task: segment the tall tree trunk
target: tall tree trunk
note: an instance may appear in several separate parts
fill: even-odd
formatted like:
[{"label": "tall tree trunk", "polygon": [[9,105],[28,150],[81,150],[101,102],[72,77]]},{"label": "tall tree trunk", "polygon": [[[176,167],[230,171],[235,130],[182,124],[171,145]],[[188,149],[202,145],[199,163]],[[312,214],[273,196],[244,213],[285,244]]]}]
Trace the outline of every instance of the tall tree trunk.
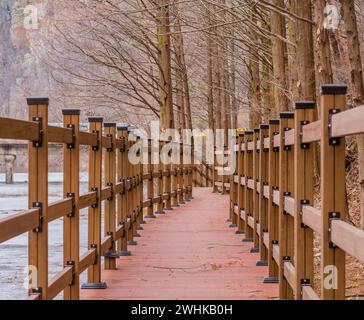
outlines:
[{"label": "tall tree trunk", "polygon": [[161,129],[175,128],[174,127],[173,96],[172,91],[171,61],[171,51],[170,30],[169,7],[169,0],[158,0],[157,19],[157,30],[159,49],[160,78],[160,113]]},{"label": "tall tree trunk", "polygon": [[[208,57],[207,61],[208,81],[208,93],[207,91],[208,99],[208,127],[211,129],[215,130],[214,113],[214,102],[213,75],[213,60],[214,62],[213,53],[213,42],[211,33],[208,33],[207,38],[207,47],[208,53],[207,51]],[[208,19],[208,24],[209,28],[211,25],[211,21],[209,17]]]},{"label": "tall tree trunk", "polygon": [[331,62],[331,54],[328,30],[324,26],[324,9],[326,5],[326,0],[314,0],[314,12],[316,23],[316,40],[317,62],[317,66],[319,78],[318,80],[320,85],[327,83],[333,83],[333,74]]},{"label": "tall tree trunk", "polygon": [[[289,91],[291,94],[291,98],[292,102],[298,99],[298,90],[297,86],[298,80],[298,71],[296,65],[297,49],[296,45],[297,41],[296,36],[297,23],[290,19],[288,19],[287,30],[287,36],[290,43],[287,47],[288,57],[288,71],[289,87]],[[298,0],[288,0],[288,8],[289,12],[293,13],[297,13],[296,2]]]},{"label": "tall tree trunk", "polygon": [[[271,32],[273,33],[272,42],[272,54],[273,66],[274,86],[275,108],[278,112],[284,111],[288,111],[288,100],[286,96],[287,86],[287,76],[286,72],[287,68],[287,62],[286,55],[287,47],[285,42],[281,40],[286,38],[286,29],[285,20],[284,16],[276,12],[272,11],[271,16]],[[284,9],[284,0],[271,0],[272,5]]]},{"label": "tall tree trunk", "polygon": [[[255,30],[251,27],[250,33],[250,37],[253,45],[249,46],[249,60],[250,82],[249,94],[250,98],[250,128],[256,128],[261,122],[261,116],[260,103],[261,99],[260,84],[260,68],[259,53],[255,45],[258,41],[258,37]],[[257,24],[257,19],[253,7],[255,4],[251,2],[252,10],[252,14],[251,19],[256,26]]]},{"label": "tall tree trunk", "polygon": [[231,40],[230,49],[231,54],[230,69],[230,80],[231,102],[231,125],[233,129],[237,129],[238,127],[238,105],[236,93],[236,65],[235,54],[236,52],[235,43],[234,39]]},{"label": "tall tree trunk", "polygon": [[[298,19],[296,28],[297,48],[296,62],[297,70],[297,78],[298,98],[301,100],[305,100],[316,101],[316,92],[315,69],[314,59],[313,38],[312,25],[305,21]],[[300,15],[303,18],[312,21],[311,0],[295,0],[296,13]]]},{"label": "tall tree trunk", "polygon": [[[356,17],[354,0],[343,0],[341,1],[347,36],[348,50],[350,66],[350,78],[352,94],[352,102],[354,107],[364,104],[364,87],[361,57],[361,51],[358,33],[357,19]],[[359,177],[360,183],[361,226],[364,230],[364,135],[359,135],[356,137],[358,148]]]},{"label": "tall tree trunk", "polygon": [[183,43],[180,21],[178,9],[178,4],[173,4],[173,11],[175,19],[174,27],[174,31],[175,31],[173,36],[174,40],[174,47],[176,66],[175,74],[176,82],[176,103],[178,111],[178,126],[181,133],[186,127],[186,118],[185,105],[184,82],[184,69],[185,71],[183,56],[183,50],[184,52]]}]

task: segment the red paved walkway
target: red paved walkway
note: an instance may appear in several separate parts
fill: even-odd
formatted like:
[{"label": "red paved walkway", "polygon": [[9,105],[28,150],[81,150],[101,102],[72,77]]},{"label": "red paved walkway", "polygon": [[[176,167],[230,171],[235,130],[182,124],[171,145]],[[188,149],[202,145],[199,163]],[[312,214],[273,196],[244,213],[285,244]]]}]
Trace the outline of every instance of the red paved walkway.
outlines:
[{"label": "red paved walkway", "polygon": [[212,194],[210,189],[194,189],[194,200],[166,215],[154,220],[148,220],[145,230],[141,231],[142,237],[138,239],[138,246],[132,248],[132,257],[122,257],[118,262],[118,271],[103,271],[103,279],[108,283],[108,289],[97,291],[82,291],[82,299],[149,299],[154,300],[177,299],[229,299],[233,300],[250,299],[269,299],[277,297],[278,289],[276,285],[268,285],[262,284],[263,277],[267,275],[267,268],[255,266],[259,254],[250,254],[251,245],[241,242],[242,236],[236,235],[226,222],[228,215],[228,197],[217,194]]}]

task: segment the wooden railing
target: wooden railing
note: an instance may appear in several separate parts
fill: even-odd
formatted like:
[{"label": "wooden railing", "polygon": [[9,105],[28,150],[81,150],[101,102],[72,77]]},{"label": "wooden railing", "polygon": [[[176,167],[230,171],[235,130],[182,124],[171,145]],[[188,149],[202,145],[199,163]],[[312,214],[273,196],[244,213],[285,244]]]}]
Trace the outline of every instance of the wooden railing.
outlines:
[{"label": "wooden railing", "polygon": [[[345,136],[364,133],[364,106],[345,111],[347,86],[343,85],[323,85],[321,91],[320,120],[316,121],[316,102],[296,102],[294,112],[282,112],[279,119],[274,119],[254,130],[239,135],[236,147],[237,167],[236,172],[231,178],[231,214],[232,225],[238,227],[238,233],[245,233],[245,240],[255,243],[252,252],[259,252],[260,256],[257,266],[269,265],[269,274],[265,282],[279,282],[279,296],[283,299],[345,299],[345,252],[364,263],[364,231],[346,222],[345,175]],[[314,156],[317,142],[320,146],[321,172],[321,183],[320,187],[321,203],[320,207],[314,206]],[[321,237],[321,256],[320,295],[314,289],[314,231]]]},{"label": "wooden railing", "polygon": [[[149,139],[148,164],[144,169],[142,164],[131,164],[128,159],[128,152],[135,142],[130,141],[129,136],[133,134],[126,126],[119,127],[114,123],[104,123],[101,117],[89,117],[89,132],[80,132],[80,110],[64,110],[64,128],[48,126],[48,98],[28,99],[29,113],[29,121],[4,118],[0,118],[0,139],[12,139],[29,141],[29,209],[0,220],[0,244],[24,233],[29,233],[29,262],[36,274],[31,274],[29,295],[32,300],[53,299],[63,291],[65,299],[80,299],[80,274],[88,269],[88,282],[82,286],[84,289],[93,288],[101,289],[106,288],[106,283],[102,282],[101,269],[101,257],[105,256],[104,269],[116,269],[116,261],[120,256],[129,255],[128,246],[137,245],[134,239],[146,218],[154,218],[157,214],[192,199],[192,184],[193,166],[181,164],[151,164],[152,151],[151,146],[159,150],[165,142],[153,143]],[[48,149],[50,143],[59,143],[64,145],[63,181],[64,187],[64,199],[54,203],[48,203]],[[64,269],[52,279],[48,279],[48,223],[63,218],[64,238],[63,253]],[[89,146],[88,176],[89,192],[81,195],[79,186],[80,164],[80,146]],[[88,207],[88,250],[80,256],[79,226],[80,210]],[[144,196],[144,181],[148,196]],[[100,230],[104,217],[104,230]],[[181,143],[181,161],[183,156]],[[104,206],[102,216],[102,201]],[[137,141],[142,137],[136,137]]]}]

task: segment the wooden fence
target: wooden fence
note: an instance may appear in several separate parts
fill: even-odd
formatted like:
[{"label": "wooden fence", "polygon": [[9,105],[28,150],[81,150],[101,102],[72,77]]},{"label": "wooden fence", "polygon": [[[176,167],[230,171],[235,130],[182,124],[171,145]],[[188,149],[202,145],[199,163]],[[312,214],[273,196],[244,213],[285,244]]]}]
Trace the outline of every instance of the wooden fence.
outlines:
[{"label": "wooden fence", "polygon": [[[48,98],[28,99],[29,121],[4,118],[0,118],[0,139],[29,140],[29,209],[0,220],[0,243],[29,232],[29,265],[36,268],[36,274],[31,274],[31,287],[29,294],[32,300],[53,299],[63,291],[65,299],[80,299],[80,274],[88,269],[88,282],[81,287],[85,289],[92,288],[104,289],[107,285],[102,281],[101,270],[101,257],[105,256],[104,269],[116,269],[116,258],[125,255],[129,255],[128,246],[135,245],[135,238],[146,218],[155,218],[155,214],[162,214],[166,210],[192,199],[192,186],[193,166],[182,164],[152,164],[151,157],[156,148],[160,150],[166,142],[154,143],[149,139],[148,158],[148,165],[132,164],[128,159],[128,152],[135,142],[130,141],[129,136],[134,134],[125,127],[119,127],[114,123],[104,123],[101,117],[89,117],[89,132],[80,131],[80,110],[64,110],[64,127],[48,126]],[[64,199],[55,203],[48,203],[48,148],[51,143],[63,144],[64,162]],[[63,252],[64,270],[52,279],[48,279],[48,224],[62,217],[64,226]],[[89,192],[81,195],[79,188],[79,171],[80,146],[89,146],[89,155],[88,174]],[[88,207],[88,250],[80,256],[79,224],[80,210]],[[104,230],[100,229],[104,218]],[[144,194],[145,186],[147,190],[146,198]],[[102,202],[104,202],[104,208],[102,216]],[[181,144],[181,152],[185,145]],[[183,159],[183,151],[179,156]]]},{"label": "wooden fence", "polygon": [[[271,120],[253,131],[248,131],[238,137],[236,148],[237,170],[231,178],[231,220],[238,228],[238,233],[245,233],[245,241],[255,242],[252,252],[259,252],[260,256],[257,266],[268,265],[270,273],[264,282],[279,282],[279,296],[283,299],[345,299],[345,257],[346,253],[364,263],[364,231],[346,222],[347,211],[345,193],[345,136],[364,133],[364,106],[345,111],[347,87],[343,85],[324,85],[321,90],[320,113],[320,120],[316,121],[316,102],[296,102],[294,112],[282,112],[279,119]],[[314,277],[314,232],[321,237],[321,256],[320,295],[313,289]],[[321,207],[314,206],[314,156],[317,142],[320,147],[319,155],[321,163],[320,170],[321,183],[320,187]]]}]

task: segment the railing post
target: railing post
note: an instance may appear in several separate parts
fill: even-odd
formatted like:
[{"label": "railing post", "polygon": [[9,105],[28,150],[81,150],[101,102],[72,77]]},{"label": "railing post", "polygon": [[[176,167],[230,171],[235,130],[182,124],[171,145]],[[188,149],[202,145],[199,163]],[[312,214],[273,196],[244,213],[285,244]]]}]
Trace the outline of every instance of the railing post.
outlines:
[{"label": "railing post", "polygon": [[245,140],[244,142],[245,144],[244,168],[245,179],[244,198],[245,225],[245,237],[242,242],[253,242],[254,232],[253,228],[250,227],[248,223],[249,221],[249,217],[253,215],[253,191],[249,189],[248,185],[248,181],[253,178],[253,158],[252,151],[249,151],[248,148],[249,143],[253,141],[253,137],[254,131],[246,131],[244,136]]},{"label": "railing post", "polygon": [[82,285],[82,289],[106,289],[106,283],[101,282],[101,213],[102,179],[102,130],[103,118],[99,117],[89,117],[89,129],[91,133],[97,135],[98,145],[91,148],[89,154],[89,185],[90,191],[93,191],[97,193],[97,204],[88,209],[88,239],[89,249],[96,249],[96,256],[95,263],[88,268],[88,283]]},{"label": "railing post", "polygon": [[73,204],[73,209],[68,215],[64,217],[64,226],[63,230],[64,236],[64,265],[72,265],[74,268],[73,283],[64,289],[64,299],[69,300],[79,300],[80,297],[79,292],[79,273],[78,269],[79,253],[79,179],[80,146],[79,145],[79,130],[80,110],[65,109],[67,110],[63,110],[64,122],[64,127],[73,130],[73,143],[69,145],[64,145],[63,151],[64,155],[64,173],[63,177],[64,194],[64,198],[72,198]]},{"label": "railing post", "polygon": [[143,168],[144,144],[144,143],[140,136],[137,136],[137,141],[139,145],[138,156],[139,162],[136,166],[137,170],[137,197],[138,201],[137,203],[138,219],[137,230],[140,231],[145,229],[141,226],[146,223],[144,220],[144,209],[143,207],[144,189]]},{"label": "railing post", "polygon": [[153,160],[154,144],[152,139],[148,139],[148,162],[147,166],[148,174],[150,175],[147,184],[147,195],[148,199],[150,202],[150,204],[147,209],[147,215],[144,217],[147,219],[155,219],[156,217],[154,214],[154,205],[153,201],[154,197],[154,177],[158,172],[154,171]]},{"label": "railing post", "polygon": [[119,182],[124,182],[124,187],[122,193],[117,195],[117,219],[120,225],[124,225],[124,234],[122,238],[117,242],[118,256],[129,256],[132,254],[127,249],[128,232],[127,223],[127,193],[128,195],[127,186],[127,169],[126,165],[127,161],[127,151],[128,128],[125,126],[120,126],[117,128],[118,134],[118,139],[122,140],[123,146],[117,154],[118,175],[117,175]]},{"label": "railing post", "polygon": [[258,227],[260,222],[259,219],[259,194],[257,189],[259,180],[259,157],[260,149],[256,148],[259,143],[260,133],[260,128],[256,128],[254,131],[253,142],[254,142],[252,167],[253,171],[253,175],[252,177],[254,184],[254,189],[252,190],[253,196],[253,210],[252,212],[254,220],[254,246],[251,251],[253,253],[259,253],[259,240]]},{"label": "railing post", "polygon": [[[237,198],[237,192],[238,186],[235,182],[235,177],[238,173],[238,166],[236,166],[235,169],[230,178],[231,182],[230,183],[230,221],[231,219],[233,225],[237,226],[238,224],[238,218],[235,214],[235,206],[237,206],[238,199]],[[232,152],[235,159],[235,163],[238,164],[238,149],[236,145],[235,145],[233,150],[230,151]]]},{"label": "railing post", "polygon": [[244,134],[239,134],[238,140],[237,161],[237,173],[238,177],[237,192],[237,205],[238,209],[237,218],[237,225],[238,231],[237,229],[236,234],[244,234],[245,230],[245,221],[242,219],[241,214],[243,210],[244,202],[244,189],[242,183],[243,174],[244,170],[244,151],[243,153]]},{"label": "railing post", "polygon": [[294,244],[292,240],[294,237],[294,224],[293,217],[285,212],[285,197],[292,197],[294,190],[294,153],[291,146],[285,146],[285,134],[288,130],[292,130],[294,126],[294,113],[290,112],[282,112],[280,115],[280,125],[279,129],[280,139],[279,166],[279,182],[278,182],[280,194],[279,201],[279,215],[278,219],[279,231],[279,293],[281,299],[293,299],[294,295],[294,291],[291,287],[284,275],[284,263],[293,263],[294,253]]},{"label": "railing post", "polygon": [[48,108],[49,100],[46,98],[28,98],[27,102],[29,110],[29,120],[39,124],[39,141],[29,142],[29,177],[28,190],[29,208],[39,208],[39,227],[29,233],[29,241],[28,262],[31,274],[30,277],[30,295],[34,294],[38,294],[42,300],[46,300],[48,295],[48,226],[47,218],[48,204],[48,136],[47,132],[48,122]]},{"label": "railing post", "polygon": [[[163,170],[164,179],[163,182],[164,186],[163,191],[164,189],[164,194],[166,197],[164,211],[169,211],[173,210],[171,203],[171,164],[167,162],[169,162],[168,157],[172,155],[169,154],[165,154],[164,157],[165,157],[164,161]],[[164,141],[163,146],[164,147],[166,147],[168,143],[171,143],[169,141]]]},{"label": "railing post", "polygon": [[174,153],[179,151],[179,145],[176,141],[172,141],[173,147],[172,149],[173,151],[171,167],[171,176],[172,194],[171,203],[172,207],[179,207],[178,198],[178,163],[175,163],[176,157]]},{"label": "railing post", "polygon": [[302,299],[302,285],[313,285],[313,258],[313,229],[304,227],[301,214],[303,205],[313,205],[314,164],[314,145],[302,144],[302,137],[303,127],[311,122],[315,121],[316,103],[309,101],[295,102],[295,135],[294,174],[294,189],[295,207],[294,230],[294,259],[296,274],[296,278],[295,299]]},{"label": "railing post", "polygon": [[178,175],[179,194],[178,201],[179,204],[185,204],[184,197],[185,192],[184,191],[184,168],[183,157],[184,145],[181,141],[180,146],[180,161]]},{"label": "railing post", "polygon": [[163,185],[164,181],[163,176],[164,178],[163,164],[161,160],[161,151],[163,146],[162,141],[158,141],[157,140],[156,145],[158,152],[158,164],[155,164],[155,170],[159,173],[157,185],[157,194],[160,199],[160,200],[157,204],[157,211],[154,213],[158,215],[162,214],[165,214],[163,203],[163,197],[164,187]]},{"label": "railing post", "polygon": [[268,249],[264,243],[264,234],[268,229],[268,202],[269,200],[264,197],[264,188],[268,183],[268,171],[269,151],[269,147],[267,150],[265,147],[265,139],[269,137],[269,125],[263,124],[260,127],[260,133],[259,142],[260,146],[259,161],[259,181],[260,185],[259,202],[259,230],[260,238],[259,245],[260,261],[257,262],[257,266],[268,266]]},{"label": "railing post", "polygon": [[345,219],[346,215],[345,182],[345,139],[331,138],[331,116],[338,113],[346,110],[346,99],[347,87],[344,85],[323,85],[321,89],[321,186],[322,208],[322,221],[321,244],[322,255],[321,258],[321,298],[325,300],[330,299],[345,299],[345,252],[333,244],[330,239],[331,225],[331,221],[337,219]]},{"label": "railing post", "polygon": [[269,129],[270,144],[269,157],[269,165],[268,174],[269,190],[268,213],[268,258],[268,267],[269,271],[268,277],[264,279],[264,283],[278,283],[278,266],[273,257],[273,245],[279,245],[278,215],[278,208],[273,202],[273,190],[276,190],[278,188],[279,170],[278,166],[279,162],[279,148],[274,148],[274,138],[279,132],[279,128],[280,120],[274,119],[269,121],[270,128]]},{"label": "railing post", "polygon": [[217,193],[219,192],[218,187],[216,184],[219,180],[218,174],[216,169],[217,167],[217,157],[216,153],[217,149],[216,145],[216,141],[215,140],[214,153],[214,163],[212,167],[212,171],[213,179],[212,184],[213,182],[213,193]]},{"label": "railing post", "polygon": [[192,136],[191,151],[191,163],[192,164],[188,165],[188,199],[191,200],[193,199],[193,177],[196,171],[195,158],[195,148],[194,139]]},{"label": "railing post", "polygon": [[104,230],[105,236],[112,236],[112,245],[108,252],[105,253],[105,257],[104,266],[106,270],[116,270],[116,259],[118,256],[116,253],[116,244],[114,240],[116,231],[116,202],[114,193],[114,189],[116,184],[116,154],[115,150],[116,134],[116,123],[104,123],[104,133],[107,137],[111,139],[112,143],[111,148],[109,148],[105,154],[104,159],[104,175],[105,185],[111,188],[112,193],[110,199],[105,199],[104,212]]},{"label": "railing post", "polygon": [[[136,246],[138,243],[134,238],[139,236],[137,232],[137,223],[138,225],[137,216],[137,198],[136,175],[136,165],[130,162],[128,156],[127,157],[128,178],[130,183],[130,192],[129,190],[130,196],[129,201],[128,212],[130,219],[130,226],[128,240],[128,246]],[[129,128],[128,135],[128,155],[129,155],[130,150],[133,146],[133,142],[136,138],[133,132],[132,133],[132,128]]]}]

